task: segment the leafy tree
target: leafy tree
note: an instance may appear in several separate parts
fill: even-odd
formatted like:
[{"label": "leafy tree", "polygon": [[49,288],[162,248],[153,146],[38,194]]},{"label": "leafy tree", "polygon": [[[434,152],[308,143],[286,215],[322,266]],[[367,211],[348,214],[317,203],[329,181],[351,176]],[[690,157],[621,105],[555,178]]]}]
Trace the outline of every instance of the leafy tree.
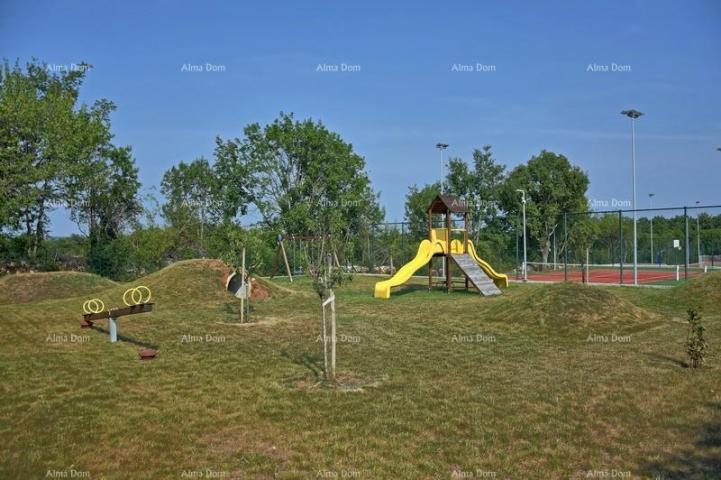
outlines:
[{"label": "leafy tree", "polygon": [[520,196],[516,189],[525,189],[527,202],[526,206],[528,235],[537,244],[543,263],[547,263],[551,245],[551,239],[558,226],[564,212],[575,212],[585,210],[587,205],[586,193],[589,183],[588,177],[580,168],[573,166],[565,156],[544,150],[540,154],[531,158],[527,164],[519,165],[510,172],[500,191],[500,203],[503,209],[510,214],[517,215],[521,208]]},{"label": "leafy tree", "polygon": [[132,259],[132,267],[134,272],[134,276],[138,277],[157,270],[165,266],[168,260],[168,253],[172,246],[173,239],[170,229],[151,225],[146,227],[136,228],[130,233],[128,237],[133,248]]},{"label": "leafy tree", "polygon": [[187,164],[182,162],[166,171],[161,182],[161,192],[167,200],[163,207],[163,215],[167,222],[176,229],[179,239],[189,239],[188,243],[194,243],[196,237],[198,241],[198,251],[205,256],[205,231],[209,218],[218,219],[219,207],[215,200],[218,181],[212,168],[206,159],[201,157]]},{"label": "leafy tree", "polygon": [[131,222],[143,211],[137,196],[140,185],[138,178],[138,170],[135,164],[129,147],[116,147],[112,145],[104,145],[97,157],[74,169],[76,173],[72,178],[73,182],[68,190],[69,204],[71,216],[81,227],[85,225],[89,233],[101,233],[105,238],[112,239],[117,237],[127,225]]},{"label": "leafy tree", "polygon": [[48,213],[58,205],[66,205],[77,223],[87,225],[92,249],[97,243],[114,239],[124,224],[134,218],[140,208],[136,199],[138,187],[137,174],[129,149],[112,146],[109,116],[115,106],[103,98],[90,106],[78,103],[79,89],[90,66],[82,63],[79,68],[58,73],[49,72],[46,65],[33,61],[23,71],[17,63],[11,68],[6,61],[0,75],[0,196],[7,199],[0,211],[0,226],[12,230],[23,229],[27,240],[27,256],[34,259],[48,229]]},{"label": "leafy tree", "polygon": [[424,186],[420,188],[413,184],[406,195],[405,210],[405,218],[409,225],[410,232],[414,238],[420,239],[428,237],[428,219],[426,209],[431,202],[440,192],[440,183],[437,182],[432,184]]},{"label": "leafy tree", "polygon": [[363,224],[370,224],[380,221],[383,215],[366,173],[364,159],[353,151],[352,145],[343,141],[338,134],[330,131],[321,123],[310,120],[296,121],[292,114],[282,114],[265,128],[256,123],[248,125],[244,130],[244,138],[226,141],[216,140],[216,175],[224,180],[221,192],[222,206],[226,215],[244,214],[247,210],[247,201],[257,209],[264,225],[274,231],[292,234],[316,234],[348,235],[359,230]]},{"label": "leafy tree", "polygon": [[472,154],[473,160],[472,167],[460,158],[449,159],[449,167],[446,182],[448,186],[448,193],[464,198],[468,206],[473,229],[477,230],[493,223],[498,215],[499,210],[498,203],[499,190],[504,179],[505,166],[497,163],[493,156],[491,145],[486,145],[481,149],[474,149]]},{"label": "leafy tree", "polygon": [[4,205],[0,209],[0,225],[14,230],[22,227],[28,240],[27,255],[34,258],[47,230],[49,211],[62,201],[65,169],[77,151],[76,113],[74,109],[80,84],[84,76],[84,70],[79,70],[50,75],[42,64],[28,63],[24,72],[17,62],[12,67],[5,60],[0,77],[0,192]]}]

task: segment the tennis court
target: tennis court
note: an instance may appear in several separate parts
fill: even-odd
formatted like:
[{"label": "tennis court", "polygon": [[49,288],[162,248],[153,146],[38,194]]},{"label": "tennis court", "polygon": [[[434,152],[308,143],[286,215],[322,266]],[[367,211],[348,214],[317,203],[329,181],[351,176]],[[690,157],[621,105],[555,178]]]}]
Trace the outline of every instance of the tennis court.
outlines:
[{"label": "tennis court", "polygon": [[[559,282],[564,281],[567,275],[568,281],[577,282],[583,282],[585,277],[587,283],[633,284],[634,275],[633,270],[633,265],[623,264],[623,274],[619,264],[597,265],[568,264],[566,269],[563,264],[544,264],[528,262],[528,281],[540,281]],[[652,265],[644,264],[638,266],[638,272],[637,276],[639,284],[652,284],[656,285],[673,284],[686,278],[686,273],[683,265]],[[708,267],[702,268],[697,266],[693,266],[688,268],[688,278],[704,274],[706,272],[721,270],[717,267],[712,268]]]}]

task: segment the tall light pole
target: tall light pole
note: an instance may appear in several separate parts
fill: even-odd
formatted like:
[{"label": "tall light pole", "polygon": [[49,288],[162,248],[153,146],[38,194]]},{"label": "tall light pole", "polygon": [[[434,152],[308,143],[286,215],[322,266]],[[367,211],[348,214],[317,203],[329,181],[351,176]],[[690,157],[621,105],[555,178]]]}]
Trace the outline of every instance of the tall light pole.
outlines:
[{"label": "tall light pole", "polygon": [[[696,219],[697,227],[697,248],[698,262],[700,268],[701,266],[701,252],[700,231],[700,214],[697,209]],[[700,203],[700,201],[697,201],[694,203],[698,206]]]},{"label": "tall light pole", "polygon": [[[653,237],[653,212],[651,212],[650,223],[650,242],[651,260],[651,264],[652,266],[655,262],[654,258]],[[649,204],[651,209],[653,208],[653,204],[652,200],[655,195],[654,193],[650,193],[648,194],[649,198]]]},{"label": "tall light pole", "polygon": [[444,170],[443,155],[443,151],[448,148],[449,145],[445,143],[437,143],[435,147],[439,149],[440,155],[440,186],[441,194],[445,193],[444,192]]},{"label": "tall light pole", "polygon": [[522,210],[523,222],[523,253],[524,257],[522,270],[523,269],[524,282],[527,281],[527,244],[526,221],[526,202],[525,191],[522,189],[516,189],[517,192],[521,193]]},{"label": "tall light pole", "polygon": [[[443,194],[444,192],[444,170],[443,155],[443,151],[448,148],[449,145],[445,143],[437,143],[436,146],[440,153],[440,193]],[[442,276],[445,277],[446,275],[446,262],[442,260],[441,264]],[[450,232],[447,232],[448,241],[450,241]]]},{"label": "tall light pole", "polygon": [[632,127],[632,172],[633,194],[633,252],[634,262],[633,269],[634,285],[638,285],[638,260],[637,227],[637,216],[636,173],[635,137],[635,120],[644,114],[643,113],[633,109],[621,111],[621,114],[630,118]]}]

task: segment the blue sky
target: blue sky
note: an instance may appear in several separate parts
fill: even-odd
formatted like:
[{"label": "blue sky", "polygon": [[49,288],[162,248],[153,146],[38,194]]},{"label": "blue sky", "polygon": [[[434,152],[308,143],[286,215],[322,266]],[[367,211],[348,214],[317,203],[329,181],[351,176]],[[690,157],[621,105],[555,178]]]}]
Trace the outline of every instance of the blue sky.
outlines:
[{"label": "blue sky", "polygon": [[[0,5],[0,57],[25,61],[33,57],[57,66],[86,61],[94,65],[83,88],[84,101],[107,97],[119,106],[112,118],[116,144],[132,146],[145,192],[156,189],[164,171],[179,161],[212,156],[214,137],[240,137],[244,124],[272,121],[281,110],[320,120],[343,137],[366,159],[368,172],[390,220],[401,220],[408,185],[435,182],[439,175],[439,157],[434,145],[441,140],[450,144],[448,154],[469,159],[472,149],[490,143],[498,160],[511,168],[544,148],[561,153],[588,172],[591,182],[589,197],[599,203],[631,200],[630,121],[618,113],[632,107],[647,113],[637,123],[639,208],[648,206],[648,192],[655,192],[654,206],[721,203],[721,151],[721,63],[721,1],[494,2],[222,2],[177,2],[3,1]],[[60,210],[52,215],[53,234],[68,234],[77,230]],[[359,65],[360,71],[318,72],[318,64],[341,65]],[[453,64],[491,66],[491,71],[453,72]],[[622,65],[621,71],[589,71],[589,63],[604,66]],[[203,72],[183,72],[183,64],[202,65]],[[207,64],[222,66],[224,71],[205,71]]]}]

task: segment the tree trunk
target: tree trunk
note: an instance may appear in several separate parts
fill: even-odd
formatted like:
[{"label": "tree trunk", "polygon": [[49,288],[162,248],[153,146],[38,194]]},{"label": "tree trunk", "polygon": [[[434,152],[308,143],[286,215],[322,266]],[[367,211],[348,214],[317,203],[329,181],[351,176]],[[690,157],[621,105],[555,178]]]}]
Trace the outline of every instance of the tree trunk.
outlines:
[{"label": "tree trunk", "polygon": [[542,258],[542,265],[544,268],[548,261],[548,257],[551,249],[551,245],[550,236],[549,236],[544,239],[541,250]]},{"label": "tree trunk", "polygon": [[328,362],[327,341],[328,340],[327,331],[325,309],[323,305],[323,297],[321,297],[321,307],[322,327],[323,345],[324,367],[324,376],[327,381],[329,378]]},{"label": "tree trunk", "polygon": [[[336,319],[335,304],[335,300],[330,302],[331,316],[331,362],[330,379],[333,383],[335,381],[336,359]],[[332,298],[334,295],[332,289],[329,294]]]}]

